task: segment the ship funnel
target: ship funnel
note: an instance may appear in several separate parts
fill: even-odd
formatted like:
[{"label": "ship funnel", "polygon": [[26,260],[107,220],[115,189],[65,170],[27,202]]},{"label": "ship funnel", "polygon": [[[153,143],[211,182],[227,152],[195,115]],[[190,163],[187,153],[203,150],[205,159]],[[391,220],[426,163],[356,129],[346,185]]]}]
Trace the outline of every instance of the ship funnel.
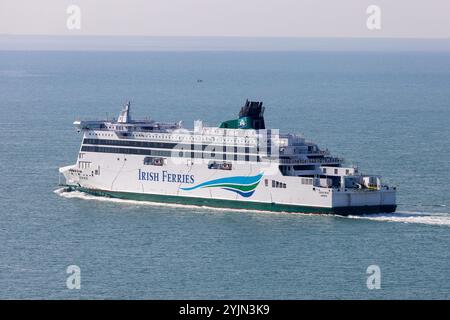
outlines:
[{"label": "ship funnel", "polygon": [[242,128],[265,129],[264,114],[264,110],[263,103],[259,101],[249,101],[247,98],[245,105],[241,109],[239,113],[239,127]]}]

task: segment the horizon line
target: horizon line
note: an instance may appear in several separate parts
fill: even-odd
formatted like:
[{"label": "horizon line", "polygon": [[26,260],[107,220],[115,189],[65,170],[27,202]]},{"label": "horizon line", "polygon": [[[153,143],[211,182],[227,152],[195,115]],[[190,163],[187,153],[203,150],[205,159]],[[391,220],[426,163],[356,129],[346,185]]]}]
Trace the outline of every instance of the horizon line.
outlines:
[{"label": "horizon line", "polygon": [[279,52],[288,51],[296,52],[300,51],[361,52],[450,52],[450,38],[370,37],[258,37],[236,36],[156,36],[124,35],[26,35],[0,34],[0,51],[104,51],[135,52],[155,51],[159,52],[166,51],[184,51],[188,52],[197,51],[265,51]]}]

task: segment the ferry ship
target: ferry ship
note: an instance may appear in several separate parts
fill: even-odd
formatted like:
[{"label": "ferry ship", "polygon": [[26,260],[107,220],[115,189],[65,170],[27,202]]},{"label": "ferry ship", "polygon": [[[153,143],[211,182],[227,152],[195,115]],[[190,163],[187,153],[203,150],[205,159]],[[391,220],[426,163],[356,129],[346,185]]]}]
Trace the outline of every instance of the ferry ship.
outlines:
[{"label": "ferry ship", "polygon": [[235,119],[225,121],[216,127],[207,126],[200,120],[194,122],[193,130],[184,129],[182,122],[174,123],[131,119],[130,102],[124,106],[117,119],[88,121],[75,121],[74,125],[83,136],[76,164],[59,168],[61,183],[68,191],[76,190],[98,196],[166,203],[186,204],[202,206],[270,211],[331,214],[344,215],[394,212],[396,208],[396,188],[383,184],[380,176],[363,174],[354,166],[345,166],[343,159],[332,155],[314,143],[297,134],[283,134],[275,129],[266,129],[263,102],[247,100]]}]

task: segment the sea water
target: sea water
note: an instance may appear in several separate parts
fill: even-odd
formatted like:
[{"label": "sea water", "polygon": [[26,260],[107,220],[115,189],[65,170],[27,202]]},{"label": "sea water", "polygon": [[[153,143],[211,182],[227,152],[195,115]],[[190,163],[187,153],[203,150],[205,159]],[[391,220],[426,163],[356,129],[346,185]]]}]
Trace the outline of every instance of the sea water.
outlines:
[{"label": "sea water", "polygon": [[[442,53],[226,52],[0,52],[0,202],[0,298],[65,298],[228,299],[232,298],[269,299],[385,299],[450,298],[450,125],[450,55]],[[264,101],[267,126],[287,132],[298,132],[351,163],[358,164],[362,172],[382,175],[385,182],[398,187],[398,213],[343,217],[220,209],[105,199],[76,192],[68,193],[58,187],[58,167],[75,163],[81,139],[71,123],[76,119],[115,117],[124,103],[131,99],[133,116],[164,121],[184,120],[185,127],[192,127],[194,120],[201,119],[212,125],[234,118],[247,98]],[[81,289],[69,290],[66,285],[68,265],[77,265],[80,269]],[[367,268],[373,264],[380,268],[380,289],[369,290]]]}]

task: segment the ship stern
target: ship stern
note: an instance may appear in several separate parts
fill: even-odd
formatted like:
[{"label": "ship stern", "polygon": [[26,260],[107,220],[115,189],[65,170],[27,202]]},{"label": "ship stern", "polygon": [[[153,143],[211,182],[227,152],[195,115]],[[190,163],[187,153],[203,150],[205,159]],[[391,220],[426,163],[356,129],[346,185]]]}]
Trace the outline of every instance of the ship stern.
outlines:
[{"label": "ship stern", "polygon": [[346,189],[342,191],[337,190],[333,192],[332,201],[332,213],[340,215],[361,215],[383,213],[391,213],[395,212],[397,207],[396,202],[396,188],[383,188],[378,190],[364,190]]}]

